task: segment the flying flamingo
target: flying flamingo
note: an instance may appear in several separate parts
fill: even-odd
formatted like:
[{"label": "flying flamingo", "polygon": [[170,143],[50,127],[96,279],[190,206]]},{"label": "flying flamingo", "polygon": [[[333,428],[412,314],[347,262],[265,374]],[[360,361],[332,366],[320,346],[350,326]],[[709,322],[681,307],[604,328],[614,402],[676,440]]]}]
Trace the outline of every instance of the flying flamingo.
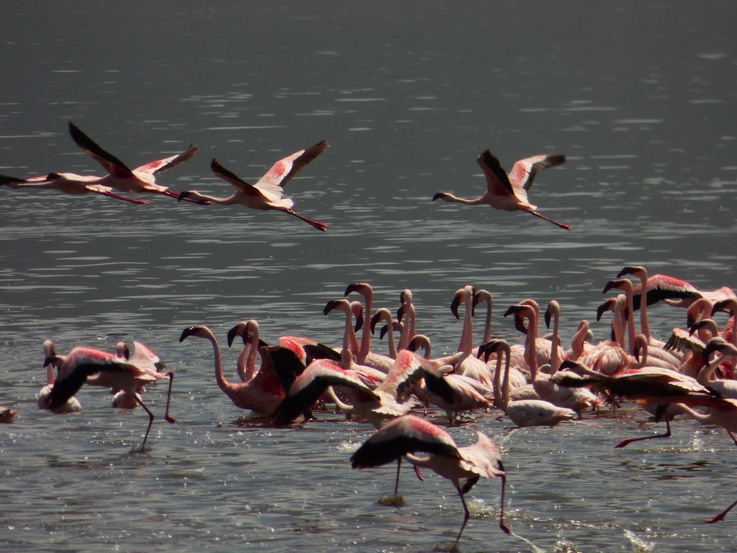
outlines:
[{"label": "flying flamingo", "polygon": [[[183,153],[149,163],[132,170],[116,157],[104,150],[74,124],[69,121],[69,130],[72,138],[80,149],[93,158],[108,172],[105,176],[78,175],[73,173],[65,173],[53,172],[43,177],[36,177],[24,180],[10,177],[0,177],[0,184],[5,184],[15,188],[53,188],[69,194],[80,194],[92,192],[135,203],[147,203],[146,201],[131,199],[112,193],[112,189],[128,193],[157,193],[172,197],[179,198],[179,195],[164,186],[156,184],[155,178],[158,174],[173,168],[191,158],[196,153],[197,147],[192,145]],[[196,199],[194,203],[207,203]]]},{"label": "flying flamingo", "polygon": [[53,172],[46,175],[24,179],[2,175],[0,175],[0,185],[5,185],[11,188],[22,189],[55,189],[71,195],[77,195],[95,193],[116,199],[138,204],[147,204],[148,201],[129,198],[115,194],[111,187],[95,183],[98,177]]},{"label": "flying flamingo", "polygon": [[[351,457],[352,468],[372,468],[405,458],[416,467],[426,467],[452,482],[458,493],[464,509],[464,519],[452,549],[455,551],[470,515],[465,496],[481,478],[500,478],[502,482],[500,517],[500,527],[506,534],[511,534],[511,530],[504,522],[504,497],[506,476],[499,451],[485,434],[477,432],[477,443],[459,448],[450,435],[439,427],[414,415],[405,415],[390,422],[373,434]],[[417,452],[429,453],[426,457],[416,456]]]},{"label": "flying flamingo", "polygon": [[204,325],[196,325],[184,329],[180,337],[180,342],[191,336],[205,339],[211,342],[213,349],[216,380],[220,388],[231,400],[235,406],[244,409],[248,409],[261,414],[271,416],[274,412],[285,395],[280,379],[274,371],[268,355],[263,352],[263,347],[260,351],[262,358],[262,366],[254,376],[245,382],[231,383],[224,378],[220,346],[212,331]]},{"label": "flying flamingo", "polygon": [[[177,421],[168,415],[173,377],[173,372],[159,373],[146,352],[135,351],[129,360],[122,360],[107,352],[87,347],[75,347],[61,364],[49,398],[48,409],[54,411],[64,405],[87,382],[89,377],[94,377],[94,384],[123,390],[136,399],[149,416],[149,423],[140,449],[143,451],[155,416],[144,403],[137,392],[143,385],[169,377],[169,385],[165,415],[165,420],[171,424]],[[49,358],[45,363],[56,363],[55,358]]]},{"label": "flying flamingo", "polygon": [[296,217],[321,231],[327,231],[327,225],[321,222],[310,220],[298,214],[291,209],[293,205],[292,199],[283,196],[283,187],[309,163],[328,148],[328,142],[322,141],[314,146],[297,152],[276,162],[269,170],[256,184],[251,185],[224,167],[214,158],[211,163],[211,168],[214,174],[231,184],[235,189],[235,193],[229,197],[223,198],[208,196],[194,190],[184,191],[179,195],[179,199],[193,199],[223,205],[232,205],[239,204],[252,209],[281,211]]},{"label": "flying flamingo", "polygon": [[488,149],[475,158],[483,170],[487,183],[487,191],[480,197],[473,199],[460,198],[446,192],[439,192],[434,195],[433,200],[441,199],[447,202],[453,202],[471,205],[488,205],[496,209],[508,211],[524,211],[558,226],[566,230],[572,230],[569,226],[552,220],[535,211],[536,207],[528,202],[527,194],[538,171],[543,169],[560,165],[565,162],[565,157],[561,155],[539,155],[517,161],[508,175],[504,170],[499,161]]}]

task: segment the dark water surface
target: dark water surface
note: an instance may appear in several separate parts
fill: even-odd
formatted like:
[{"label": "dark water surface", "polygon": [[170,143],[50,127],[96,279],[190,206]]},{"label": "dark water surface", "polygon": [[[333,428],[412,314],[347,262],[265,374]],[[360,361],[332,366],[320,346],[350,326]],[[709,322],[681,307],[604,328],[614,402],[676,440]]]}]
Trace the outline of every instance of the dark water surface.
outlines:
[{"label": "dark water surface", "polygon": [[[326,138],[332,146],[287,187],[298,212],[329,224],[325,235],[288,215],[217,206],[199,206],[156,196],[144,207],[101,197],[68,196],[52,191],[2,190],[0,230],[0,403],[20,411],[13,424],[0,427],[0,548],[4,551],[351,551],[414,552],[450,548],[461,520],[461,507],[450,482],[432,475],[420,483],[406,470],[402,482],[405,507],[383,507],[376,500],[392,491],[393,469],[353,472],[347,459],[371,431],[369,425],[329,413],[301,428],[279,429],[232,405],[215,385],[209,343],[177,340],[184,326],[206,323],[220,339],[239,320],[255,318],[269,343],[284,334],[305,335],[339,346],[343,320],[322,315],[323,306],[356,280],[375,286],[375,305],[397,308],[401,289],[413,290],[419,331],[431,337],[437,355],[455,350],[462,326],[448,310],[454,291],[468,283],[493,292],[495,334],[521,342],[504,310],[526,297],[561,302],[563,339],[569,340],[580,318],[590,319],[597,341],[608,336],[608,320],[594,322],[604,284],[628,263],[678,277],[706,290],[735,285],[735,185],[737,181],[737,5],[732,2],[239,2],[61,3],[31,0],[3,9],[0,46],[0,173],[22,177],[57,171],[97,174],[101,168],[74,146],[65,128],[70,120],[131,167],[174,154],[196,142],[199,155],[157,179],[177,191],[193,188],[215,195],[230,195],[230,186],[208,171],[212,157],[252,183],[277,159]],[[477,428],[489,434],[501,449],[509,476],[508,523],[519,537],[504,535],[497,526],[499,482],[482,482],[468,495],[472,514],[460,551],[736,551],[737,513],[718,525],[701,523],[737,499],[734,472],[737,451],[723,431],[679,420],[671,440],[614,450],[617,441],[657,428],[631,405],[618,413],[588,414],[583,421],[554,428],[516,429],[490,412],[450,430],[461,446],[473,441]],[[44,383],[42,342],[49,337],[63,353],[78,344],[111,350],[119,339],[144,341],[176,372],[172,412],[178,424],[163,423],[164,385],[149,390],[145,398],[157,416],[146,453],[135,452],[145,430],[145,413],[110,410],[107,391],[87,387],[78,393],[84,412],[60,417],[36,410],[35,395]],[[508,169],[518,159],[541,153],[565,153],[568,162],[539,175],[529,196],[543,214],[573,226],[571,233],[527,215],[429,201],[438,190],[472,198],[486,186],[474,156],[489,147]],[[660,339],[685,322],[684,311],[657,305],[651,312],[651,329]],[[237,350],[224,350],[226,377],[234,379]]]}]

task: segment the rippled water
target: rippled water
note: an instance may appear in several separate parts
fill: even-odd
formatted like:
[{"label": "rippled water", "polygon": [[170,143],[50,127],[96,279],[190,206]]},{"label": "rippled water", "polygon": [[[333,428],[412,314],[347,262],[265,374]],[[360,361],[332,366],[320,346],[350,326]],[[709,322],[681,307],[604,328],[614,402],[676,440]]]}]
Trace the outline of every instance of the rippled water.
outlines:
[{"label": "rippled water", "polygon": [[[339,344],[343,322],[321,310],[355,280],[373,283],[376,305],[396,308],[402,288],[414,291],[419,331],[431,336],[436,354],[456,348],[461,326],[448,309],[454,290],[469,283],[493,292],[495,334],[519,341],[503,311],[525,297],[561,302],[563,337],[568,340],[580,318],[590,319],[598,340],[607,335],[607,321],[593,323],[604,284],[628,263],[682,278],[705,290],[735,285],[734,214],[737,177],[735,111],[737,50],[733,30],[737,7],[730,2],[664,3],[463,2],[247,3],[155,2],[144,8],[84,1],[67,5],[40,0],[5,9],[1,20],[0,173],[23,177],[61,170],[95,173],[100,169],[69,140],[65,125],[72,120],[109,151],[133,166],[172,154],[195,142],[200,154],[158,179],[176,190],[195,188],[216,195],[230,194],[229,186],[208,171],[211,157],[251,181],[282,156],[327,138],[332,147],[288,185],[298,212],[330,225],[325,235],[287,216],[217,206],[203,207],[153,196],[148,206],[47,192],[0,190],[1,403],[20,411],[14,423],[0,428],[1,549],[8,551],[427,551],[451,547],[463,513],[450,482],[431,475],[421,483],[407,469],[402,477],[403,508],[381,507],[377,499],[392,492],[394,470],[351,471],[349,455],[371,433],[368,425],[328,413],[301,428],[278,429],[231,404],[214,383],[211,351],[204,341],[177,342],[184,326],[209,324],[220,340],[237,320],[256,318],[267,342],[285,334],[311,335],[326,343]],[[607,412],[556,428],[515,429],[491,412],[449,430],[460,444],[469,443],[480,428],[500,446],[509,475],[508,522],[517,536],[505,536],[498,528],[499,482],[482,482],[469,494],[472,517],[460,545],[461,551],[733,551],[737,514],[714,526],[701,523],[734,501],[734,447],[722,431],[679,420],[671,440],[614,450],[620,439],[658,430],[632,405],[613,415]],[[172,426],[163,422],[164,386],[145,394],[157,417],[146,453],[135,452],[145,430],[145,413],[112,411],[105,391],[82,389],[83,414],[62,417],[35,410],[35,394],[44,383],[42,342],[49,337],[61,352],[80,344],[112,349],[117,339],[144,341],[175,371]],[[573,226],[570,234],[527,215],[429,201],[439,189],[471,197],[485,186],[474,156],[489,146],[508,169],[514,160],[538,153],[566,153],[567,165],[541,173],[529,195],[542,213]],[[683,312],[658,305],[651,313],[653,332],[661,338],[683,323]],[[227,377],[235,378],[236,351],[224,351]]]}]

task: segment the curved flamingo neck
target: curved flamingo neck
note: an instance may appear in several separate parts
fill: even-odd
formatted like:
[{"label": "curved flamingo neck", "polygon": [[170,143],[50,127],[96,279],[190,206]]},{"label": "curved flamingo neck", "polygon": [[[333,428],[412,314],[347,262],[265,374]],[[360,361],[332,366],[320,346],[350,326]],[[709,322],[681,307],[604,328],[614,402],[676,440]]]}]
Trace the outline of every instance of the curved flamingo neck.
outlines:
[{"label": "curved flamingo neck", "polygon": [[226,380],[224,376],[223,371],[221,352],[219,344],[213,333],[208,329],[205,336],[211,343],[213,346],[215,370],[215,375],[218,385],[223,392],[230,396],[231,394],[235,392],[235,386]]}]

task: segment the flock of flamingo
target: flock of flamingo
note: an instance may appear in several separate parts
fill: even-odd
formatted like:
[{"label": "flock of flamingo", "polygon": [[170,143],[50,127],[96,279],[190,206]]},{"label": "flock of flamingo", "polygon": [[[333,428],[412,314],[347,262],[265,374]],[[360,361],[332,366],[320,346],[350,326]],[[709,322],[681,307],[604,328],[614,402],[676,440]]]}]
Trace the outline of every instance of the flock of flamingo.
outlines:
[{"label": "flock of flamingo", "polygon": [[[244,344],[237,363],[238,381],[226,380],[219,341],[206,325],[185,327],[178,341],[201,337],[211,343],[217,384],[236,406],[266,417],[267,424],[296,428],[313,420],[315,412],[331,409],[373,426],[376,430],[350,458],[353,468],[368,468],[397,462],[394,496],[381,502],[400,505],[399,478],[402,459],[411,464],[421,480],[424,467],[452,481],[463,507],[464,517],[452,549],[456,549],[470,516],[465,496],[481,478],[501,479],[500,529],[512,533],[504,518],[504,491],[506,476],[499,451],[488,436],[480,432],[474,445],[458,446],[448,432],[427,419],[429,409],[445,412],[449,428],[479,412],[496,410],[516,426],[550,426],[579,418],[606,405],[616,409],[623,399],[636,402],[666,425],[667,432],[627,439],[614,447],[625,447],[633,441],[668,437],[673,417],[690,417],[703,424],[721,426],[737,446],[737,381],[733,377],[737,356],[737,335],[734,331],[737,296],[728,288],[702,292],[684,281],[662,275],[649,276],[643,267],[627,266],[603,288],[621,292],[603,302],[597,311],[597,321],[611,310],[611,337],[594,344],[587,320],[581,320],[568,345],[560,338],[558,301],[549,302],[542,317],[550,332],[543,338],[540,331],[541,308],[535,300],[527,299],[508,307],[503,315],[525,337],[519,344],[492,337],[492,294],[469,285],[454,292],[450,310],[463,324],[457,352],[439,357],[433,356],[430,338],[418,332],[411,290],[402,290],[396,314],[386,306],[374,310],[372,286],[366,282],[348,285],[344,297],[326,302],[324,315],[337,314],[342,319],[343,343],[337,348],[307,337],[282,335],[275,346],[261,340],[257,320],[240,321],[227,334],[227,345]],[[136,341],[132,352],[120,341],[114,353],[78,346],[65,355],[58,355],[49,339],[43,344],[48,383],[38,395],[38,407],[60,414],[82,410],[74,395],[84,384],[113,389],[113,407],[143,407],[149,418],[141,449],[145,447],[155,416],[141,398],[146,386],[163,378],[169,380],[165,420],[175,423],[169,412],[173,371],[165,371],[156,353]],[[684,322],[664,342],[650,335],[647,307],[658,301],[685,308]],[[474,344],[473,319],[486,305],[483,338]],[[375,332],[386,341],[387,353],[377,352]],[[705,523],[721,521],[736,502]],[[729,316],[722,326],[717,323],[720,312]],[[637,285],[624,276],[638,278]]]},{"label": "flock of flamingo", "polygon": [[[394,496],[381,501],[399,505],[399,477],[402,460],[412,465],[419,479],[424,467],[453,482],[465,515],[452,548],[456,549],[470,516],[465,496],[481,478],[499,478],[502,484],[499,524],[504,533],[513,533],[504,520],[505,471],[499,451],[488,436],[478,431],[476,443],[459,447],[449,433],[427,418],[430,408],[445,412],[450,428],[476,412],[497,410],[516,426],[551,426],[583,417],[606,405],[616,408],[623,399],[636,402],[666,426],[665,433],[630,438],[614,446],[622,448],[635,441],[669,437],[674,417],[690,417],[702,424],[722,426],[737,447],[737,383],[733,373],[737,357],[737,334],[734,329],[737,298],[730,288],[702,292],[684,281],[662,275],[649,276],[643,267],[627,266],[603,288],[618,292],[599,306],[597,320],[611,310],[611,337],[594,344],[588,321],[581,320],[568,345],[560,338],[558,301],[549,301],[544,312],[533,298],[509,306],[503,315],[525,337],[519,344],[492,337],[492,294],[469,285],[454,292],[450,311],[464,322],[458,347],[454,354],[434,357],[430,338],[418,332],[411,290],[402,290],[396,314],[386,306],[374,310],[372,287],[366,282],[348,285],[343,298],[328,301],[322,313],[342,317],[343,341],[338,348],[307,337],[281,336],[277,345],[268,345],[260,338],[257,320],[241,321],[227,333],[228,347],[242,341],[235,383],[225,378],[219,341],[206,325],[185,327],[178,341],[201,337],[212,344],[216,383],[236,407],[264,416],[271,424],[286,427],[308,424],[318,410],[337,409],[348,417],[369,423],[376,430],[349,458],[353,468],[369,468],[397,462]],[[0,175],[0,184],[13,188],[54,189],[71,194],[93,193],[142,205],[148,202],[117,194],[155,193],[198,204],[243,205],[248,208],[283,211],[324,232],[328,226],[296,214],[281,188],[329,146],[324,141],[277,161],[255,185],[250,185],[213,159],[210,169],[236,189],[233,195],[224,199],[189,190],[177,193],[155,182],[156,176],[192,158],[197,148],[192,145],[182,153],[132,169],[99,146],[71,122],[68,129],[75,143],[108,171],[104,177],[55,172],[25,179]],[[38,407],[59,414],[80,412],[81,406],[75,395],[85,384],[113,390],[112,407],[128,409],[142,407],[149,419],[140,449],[144,451],[155,416],[141,397],[147,385],[168,379],[165,421],[176,422],[169,412],[174,372],[166,370],[157,355],[142,343],[118,343],[115,353],[84,346],[75,347],[65,355],[57,354],[50,339],[43,344],[47,385],[38,393]],[[488,149],[476,158],[488,182],[486,194],[470,201],[442,191],[431,198],[510,211],[524,211],[569,231],[570,227],[539,214],[526,196],[538,171],[565,163],[564,155],[542,155],[519,160],[508,174]],[[664,342],[649,333],[648,306],[660,301],[685,309],[686,318]],[[474,344],[473,318],[486,305],[483,338]],[[378,326],[389,351],[380,354],[371,343]],[[0,407],[0,422],[11,422],[17,412]],[[721,521],[737,501],[706,522]],[[716,318],[725,311],[728,320],[720,327]],[[541,337],[541,317],[550,333]]]},{"label": "flock of flamingo", "polygon": [[[147,204],[147,200],[141,200],[119,195],[115,191],[130,194],[150,193],[163,195],[198,204],[242,205],[247,208],[268,211],[280,211],[291,215],[324,232],[328,229],[325,223],[309,219],[293,211],[293,199],[284,196],[283,187],[304,167],[327,149],[330,145],[325,141],[294,153],[278,161],[252,186],[213,158],[209,167],[215,175],[231,184],[236,191],[229,197],[214,197],[195,190],[185,190],[178,194],[167,187],[156,183],[156,176],[189,160],[196,154],[197,147],[191,144],[183,153],[148,163],[132,170],[118,158],[101,147],[73,123],[69,122],[69,132],[76,145],[101,165],[108,172],[103,176],[83,175],[67,172],[52,172],[45,175],[23,178],[0,175],[0,186],[28,189],[53,189],[72,195],[96,193],[112,198],[138,204]],[[570,231],[570,226],[552,220],[535,211],[536,207],[528,202],[527,194],[538,171],[563,164],[566,158],[561,155],[539,155],[517,161],[508,175],[495,157],[487,149],[476,158],[487,180],[487,192],[475,199],[464,199],[445,192],[438,192],[432,199],[474,205],[487,205],[504,211],[524,211]]]}]

